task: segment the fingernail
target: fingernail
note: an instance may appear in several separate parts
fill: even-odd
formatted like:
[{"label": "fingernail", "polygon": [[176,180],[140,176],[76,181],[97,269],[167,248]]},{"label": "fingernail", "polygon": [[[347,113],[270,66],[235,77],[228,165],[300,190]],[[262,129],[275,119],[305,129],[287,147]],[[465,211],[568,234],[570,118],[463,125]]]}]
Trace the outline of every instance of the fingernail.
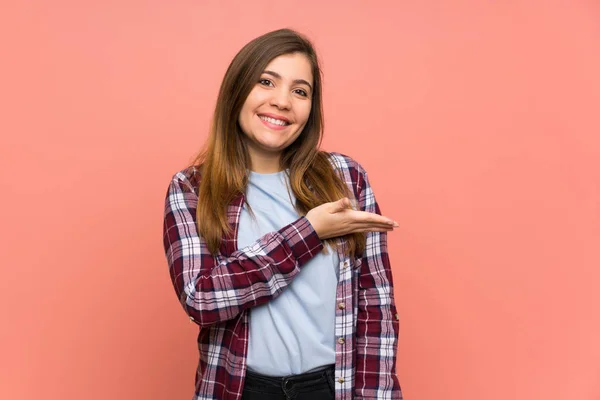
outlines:
[{"label": "fingernail", "polygon": [[395,221],[393,221],[393,226],[395,227],[399,227],[399,224]]}]

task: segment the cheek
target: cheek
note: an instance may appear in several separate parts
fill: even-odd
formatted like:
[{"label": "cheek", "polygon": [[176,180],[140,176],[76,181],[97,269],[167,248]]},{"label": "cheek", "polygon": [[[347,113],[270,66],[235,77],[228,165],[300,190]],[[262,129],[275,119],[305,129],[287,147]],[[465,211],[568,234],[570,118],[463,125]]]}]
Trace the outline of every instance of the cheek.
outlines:
[{"label": "cheek", "polygon": [[250,103],[246,102],[242,107],[238,118],[238,122],[241,128],[242,132],[246,135],[252,130],[252,120],[254,113]]},{"label": "cheek", "polygon": [[255,89],[253,89],[248,96],[245,101],[242,107],[241,112],[241,116],[251,116],[260,104],[261,102],[260,93]]},{"label": "cheek", "polygon": [[299,114],[298,117],[302,117],[301,118],[304,124],[305,123],[307,122],[310,115],[311,110],[311,106],[309,103],[308,105],[304,104],[300,108],[298,114]]}]

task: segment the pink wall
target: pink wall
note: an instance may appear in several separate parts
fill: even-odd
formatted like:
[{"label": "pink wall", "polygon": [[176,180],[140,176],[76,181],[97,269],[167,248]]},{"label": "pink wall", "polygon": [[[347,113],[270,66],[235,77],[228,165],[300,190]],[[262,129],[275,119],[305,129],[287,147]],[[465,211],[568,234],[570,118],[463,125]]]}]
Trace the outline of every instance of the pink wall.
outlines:
[{"label": "pink wall", "polygon": [[401,229],[389,236],[401,327],[398,368],[406,400],[600,399],[600,271],[600,7],[598,2],[579,0],[489,2],[473,1],[368,2],[180,1],[53,1],[2,2],[0,9],[0,170],[2,197],[2,277],[0,281],[0,398],[13,400],[190,399],[197,353],[195,346],[196,327],[188,323],[171,287],[161,245],[163,200],[169,178],[189,160],[204,140],[219,83],[231,58],[245,42],[269,30],[288,26],[304,32],[314,39],[323,59],[326,89],[326,148],[350,154],[367,167],[384,212],[400,221]]}]

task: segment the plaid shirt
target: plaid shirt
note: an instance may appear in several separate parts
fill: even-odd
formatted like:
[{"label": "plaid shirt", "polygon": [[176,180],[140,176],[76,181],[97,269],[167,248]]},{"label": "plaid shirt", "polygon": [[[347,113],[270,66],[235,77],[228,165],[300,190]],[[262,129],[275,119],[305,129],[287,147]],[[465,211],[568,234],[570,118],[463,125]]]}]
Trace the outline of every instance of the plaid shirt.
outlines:
[{"label": "plaid shirt", "polygon": [[[242,397],[248,348],[249,310],[278,296],[300,271],[304,264],[323,249],[323,244],[306,218],[302,216],[294,222],[262,237],[253,244],[241,249],[237,249],[237,230],[244,199],[242,194],[229,205],[227,215],[234,233],[223,241],[218,255],[212,256],[196,229],[196,210],[198,198],[199,171],[193,166],[175,174],[168,189],[164,222],[164,245],[171,278],[178,297],[190,319],[199,325],[198,346],[200,359],[196,373],[194,400],[238,400]],[[335,323],[336,346],[335,379],[336,400],[359,399],[403,399],[395,368],[399,324],[394,302],[391,270],[388,257],[386,233],[368,233],[364,255],[354,258],[344,254],[345,241],[338,238],[340,266]],[[353,159],[337,153],[330,153],[330,160],[353,193],[361,210],[381,214],[368,180],[366,171]]]}]

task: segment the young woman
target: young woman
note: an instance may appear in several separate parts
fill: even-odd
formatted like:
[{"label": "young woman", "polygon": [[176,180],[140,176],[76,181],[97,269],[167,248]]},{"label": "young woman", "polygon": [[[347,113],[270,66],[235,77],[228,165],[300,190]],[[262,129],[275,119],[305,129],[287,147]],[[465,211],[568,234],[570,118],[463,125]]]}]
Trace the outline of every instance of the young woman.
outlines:
[{"label": "young woman", "polygon": [[196,374],[194,400],[233,399],[255,400],[296,399],[402,399],[401,390],[395,370],[398,326],[385,234],[399,225],[381,214],[364,169],[349,156],[319,151],[323,128],[321,74],[316,53],[307,38],[286,28],[257,37],[240,50],[229,66],[221,86],[206,148],[192,165],[174,175],[167,192],[164,225],[164,246],[175,291],[190,320],[199,325],[198,346],[200,358]]}]

